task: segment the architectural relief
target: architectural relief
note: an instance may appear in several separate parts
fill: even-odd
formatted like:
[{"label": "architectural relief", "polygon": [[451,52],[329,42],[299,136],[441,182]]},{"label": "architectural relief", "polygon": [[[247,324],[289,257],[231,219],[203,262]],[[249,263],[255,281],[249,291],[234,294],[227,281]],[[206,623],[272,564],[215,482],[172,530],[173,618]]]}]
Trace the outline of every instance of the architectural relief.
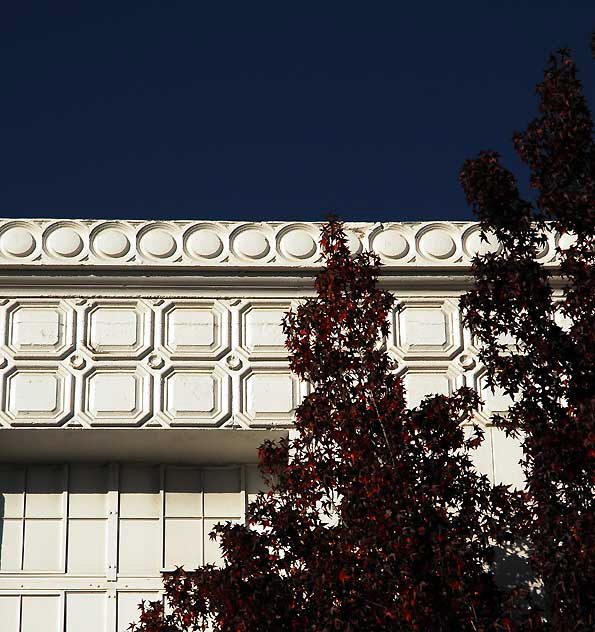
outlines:
[{"label": "architectural relief", "polygon": [[[161,569],[182,563],[188,567],[219,559],[219,551],[206,535],[218,520],[243,520],[245,505],[262,484],[255,466],[257,446],[265,439],[289,435],[296,408],[309,389],[290,372],[281,321],[284,313],[313,292],[313,276],[320,263],[318,224],[284,223],[0,220],[0,620],[6,632],[124,632],[135,615],[139,600],[159,598]],[[505,411],[511,401],[501,392],[490,392],[469,333],[462,326],[457,299],[469,284],[470,256],[494,245],[480,241],[478,225],[465,222],[348,224],[352,253],[372,247],[384,260],[382,283],[397,296],[386,345],[404,379],[411,407],[431,393],[449,394],[462,385],[476,386],[485,402],[476,415],[487,439],[475,455],[477,466],[495,482],[522,484],[519,445],[489,424],[492,413]],[[549,234],[541,257],[552,264],[558,238]]]},{"label": "architectural relief", "polygon": [[[77,264],[93,266],[225,267],[230,266],[305,267],[317,265],[320,261],[318,242],[319,223],[295,223],[191,222],[187,221],[165,222],[127,221],[5,220],[0,223],[0,263],[4,266],[71,266]],[[477,224],[469,222],[414,222],[373,224],[347,223],[352,252],[370,248],[377,252],[387,266],[421,266],[466,267],[473,256],[498,247],[494,240],[482,241]],[[572,239],[568,234],[560,237],[552,233],[544,236],[544,246],[538,257],[545,262],[553,262],[556,246],[568,247]]]}]

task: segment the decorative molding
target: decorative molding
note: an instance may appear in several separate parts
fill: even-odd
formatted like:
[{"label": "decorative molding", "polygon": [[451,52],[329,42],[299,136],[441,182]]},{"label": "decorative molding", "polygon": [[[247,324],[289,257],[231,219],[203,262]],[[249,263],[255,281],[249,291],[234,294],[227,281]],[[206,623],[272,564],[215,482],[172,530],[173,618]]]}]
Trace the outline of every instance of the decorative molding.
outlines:
[{"label": "decorative molding", "polygon": [[[97,220],[0,219],[0,267],[89,268],[97,267],[154,269],[181,268],[314,268],[320,265],[321,257],[318,240],[321,223],[285,222],[141,221]],[[477,222],[430,222],[346,223],[351,249],[355,253],[367,248],[375,250],[388,268],[467,268],[476,252],[482,253],[497,246],[492,242],[481,241]],[[554,263],[556,247],[560,239],[551,232],[539,258],[548,263]],[[567,247],[565,236],[561,245]]]}]

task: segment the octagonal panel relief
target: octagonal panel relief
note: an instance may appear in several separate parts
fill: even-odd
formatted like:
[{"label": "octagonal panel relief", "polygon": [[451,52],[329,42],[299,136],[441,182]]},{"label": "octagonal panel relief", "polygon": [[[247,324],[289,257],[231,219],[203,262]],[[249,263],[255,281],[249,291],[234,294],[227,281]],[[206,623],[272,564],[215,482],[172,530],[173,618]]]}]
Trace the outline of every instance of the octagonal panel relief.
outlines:
[{"label": "octagonal panel relief", "polygon": [[231,415],[230,387],[231,377],[218,367],[207,367],[181,366],[175,365],[163,377],[162,387],[163,397],[163,413],[168,423],[173,426],[184,425],[216,426],[225,421]]},{"label": "octagonal panel relief", "polygon": [[408,406],[412,408],[417,407],[426,396],[431,395],[450,395],[461,385],[460,380],[460,375],[451,369],[447,368],[441,369],[437,367],[414,367],[406,370],[403,379],[406,392],[406,398]]},{"label": "octagonal panel relief", "polygon": [[147,304],[142,301],[122,301],[106,301],[96,303],[89,308],[86,315],[86,328],[85,345],[94,358],[141,358],[152,349],[153,327],[153,313]]},{"label": "octagonal panel relief", "polygon": [[241,385],[241,396],[239,418],[250,426],[262,426],[291,425],[295,415],[295,411],[306,392],[306,385],[302,382],[285,367],[271,366],[258,366],[249,370],[242,376]]},{"label": "octagonal panel relief", "polygon": [[230,349],[230,313],[221,303],[214,301],[194,301],[192,302],[176,302],[166,307],[163,312],[162,337],[162,345],[174,359],[179,358],[218,359]]},{"label": "octagonal panel relief", "polygon": [[69,419],[73,413],[73,376],[58,365],[53,365],[41,367],[33,367],[17,365],[3,375],[3,400],[0,415],[4,420],[14,425],[59,426]]},{"label": "octagonal panel relief", "polygon": [[74,348],[75,319],[72,307],[63,301],[54,300],[24,301],[19,300],[7,307],[4,323],[3,348],[7,353],[17,359],[56,359],[64,357]]},{"label": "octagonal panel relief", "polygon": [[391,345],[397,354],[405,360],[426,359],[451,359],[462,350],[462,330],[459,311],[456,301],[450,299],[444,300],[422,300],[408,299],[401,302],[394,314]]},{"label": "octagonal panel relief", "polygon": [[281,357],[285,357],[289,354],[285,346],[285,337],[282,327],[282,320],[290,305],[289,301],[254,301],[242,307],[240,314],[240,345],[247,353],[251,359]]},{"label": "octagonal panel relief", "polygon": [[122,367],[102,366],[91,369],[84,377],[82,392],[82,415],[90,425],[139,425],[152,416],[153,409],[152,402],[152,378],[150,374],[140,367]]}]

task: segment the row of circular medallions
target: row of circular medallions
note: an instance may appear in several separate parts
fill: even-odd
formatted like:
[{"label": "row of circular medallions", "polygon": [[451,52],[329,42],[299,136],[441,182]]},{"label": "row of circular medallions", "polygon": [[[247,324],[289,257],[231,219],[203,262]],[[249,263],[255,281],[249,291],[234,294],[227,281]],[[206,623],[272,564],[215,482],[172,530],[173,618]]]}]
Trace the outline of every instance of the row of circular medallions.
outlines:
[{"label": "row of circular medallions", "polygon": [[[121,221],[106,221],[89,223],[61,220],[50,223],[30,220],[4,221],[0,228],[0,257],[10,261],[70,262],[83,260],[92,263],[136,262],[191,263],[247,262],[264,263],[282,260],[297,263],[316,263],[320,258],[318,242],[320,224],[298,223],[283,224],[269,223],[226,223],[202,222],[194,224],[156,221],[137,225]],[[415,262],[466,263],[477,253],[482,254],[498,248],[493,239],[486,242],[481,239],[478,225],[474,223],[420,223],[411,224],[359,225],[353,230],[348,228],[349,245],[354,254],[367,247],[375,250],[386,263],[397,265]],[[539,258],[550,258],[555,255],[556,239],[549,234]]]}]

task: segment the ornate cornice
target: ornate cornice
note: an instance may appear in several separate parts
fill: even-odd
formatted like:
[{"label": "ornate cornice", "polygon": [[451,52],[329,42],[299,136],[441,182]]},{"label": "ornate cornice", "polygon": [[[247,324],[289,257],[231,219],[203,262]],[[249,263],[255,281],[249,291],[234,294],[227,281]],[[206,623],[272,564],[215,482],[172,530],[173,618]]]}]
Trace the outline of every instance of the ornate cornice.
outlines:
[{"label": "ornate cornice", "polygon": [[[141,268],[265,268],[276,269],[317,267],[320,263],[318,237],[321,223],[287,222],[144,221],[95,220],[9,219],[0,221],[0,268],[41,266],[53,268],[94,267]],[[494,248],[494,244],[481,241],[477,222],[430,222],[346,223],[353,253],[370,248],[377,252],[386,266],[393,268],[466,268],[476,253]],[[551,233],[539,259],[552,264],[559,238]]]}]

